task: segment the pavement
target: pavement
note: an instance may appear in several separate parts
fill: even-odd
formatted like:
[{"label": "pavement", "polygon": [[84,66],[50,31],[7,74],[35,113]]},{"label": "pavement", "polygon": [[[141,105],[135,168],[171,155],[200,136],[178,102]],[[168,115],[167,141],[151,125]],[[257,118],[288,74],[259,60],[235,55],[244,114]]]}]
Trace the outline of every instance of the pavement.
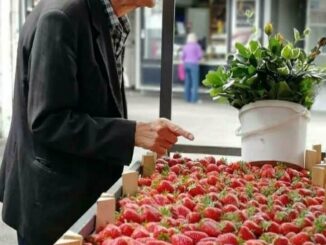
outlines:
[{"label": "pavement", "polygon": [[[238,116],[238,112],[228,105],[220,104],[211,101],[206,94],[202,94],[199,103],[191,104],[184,102],[181,94],[173,94],[172,105],[172,119],[175,123],[192,132],[195,136],[195,140],[191,142],[181,138],[178,143],[199,145],[218,146],[225,146],[240,147],[240,138],[235,136],[235,130],[239,127]],[[146,122],[157,119],[159,115],[159,93],[127,91],[129,114],[129,118],[133,120]],[[326,131],[325,123],[326,121],[326,111],[312,111],[311,120],[308,127],[307,145],[308,147],[313,144],[320,143],[326,146]],[[16,245],[16,235],[14,231],[0,221],[0,245]],[[134,154],[133,161],[139,160],[141,156],[145,151],[136,147]],[[0,159],[1,159],[5,141],[0,139]],[[326,106],[321,102],[326,100],[319,100],[320,104]]]}]

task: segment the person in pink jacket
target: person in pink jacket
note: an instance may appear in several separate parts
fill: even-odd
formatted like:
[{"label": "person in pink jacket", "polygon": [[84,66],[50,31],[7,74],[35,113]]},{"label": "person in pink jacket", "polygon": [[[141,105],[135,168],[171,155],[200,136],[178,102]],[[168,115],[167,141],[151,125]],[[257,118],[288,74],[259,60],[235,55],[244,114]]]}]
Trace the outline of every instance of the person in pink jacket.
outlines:
[{"label": "person in pink jacket", "polygon": [[194,33],[190,33],[187,37],[187,42],[183,48],[182,56],[182,60],[184,63],[186,75],[185,82],[185,100],[188,102],[192,103],[196,103],[198,99],[199,76],[199,63],[203,55],[203,54],[202,50],[200,46],[197,42],[197,38],[195,34]]}]

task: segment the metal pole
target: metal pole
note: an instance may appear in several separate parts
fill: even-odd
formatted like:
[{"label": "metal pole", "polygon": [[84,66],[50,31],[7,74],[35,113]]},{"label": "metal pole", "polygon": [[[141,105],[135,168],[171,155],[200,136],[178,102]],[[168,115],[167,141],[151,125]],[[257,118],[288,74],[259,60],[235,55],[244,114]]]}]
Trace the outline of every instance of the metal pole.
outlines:
[{"label": "metal pole", "polygon": [[173,54],[174,34],[175,12],[175,0],[163,0],[163,6],[162,43],[161,73],[160,92],[160,117],[165,117],[163,118],[171,119],[172,100],[172,94],[173,72]]},{"label": "metal pole", "polygon": [[227,17],[226,23],[227,21],[226,25],[227,41],[227,52],[228,54],[231,53],[232,46],[231,48],[232,42],[232,37],[233,33],[232,26],[232,15],[233,1],[235,0],[227,0],[227,12],[226,19]]}]

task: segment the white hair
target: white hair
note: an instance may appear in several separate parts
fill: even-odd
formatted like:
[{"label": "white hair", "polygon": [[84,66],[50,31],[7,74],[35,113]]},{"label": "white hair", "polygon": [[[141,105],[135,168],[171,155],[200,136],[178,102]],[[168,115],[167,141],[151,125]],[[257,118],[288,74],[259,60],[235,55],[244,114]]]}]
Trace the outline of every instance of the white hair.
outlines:
[{"label": "white hair", "polygon": [[195,33],[189,33],[187,36],[187,43],[196,43],[197,41],[197,37]]}]

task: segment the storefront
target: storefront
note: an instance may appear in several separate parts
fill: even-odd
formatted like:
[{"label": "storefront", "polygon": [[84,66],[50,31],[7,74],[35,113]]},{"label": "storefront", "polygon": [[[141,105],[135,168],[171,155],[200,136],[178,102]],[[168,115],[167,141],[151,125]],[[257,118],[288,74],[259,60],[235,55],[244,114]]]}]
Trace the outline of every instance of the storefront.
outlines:
[{"label": "storefront", "polygon": [[[196,34],[203,51],[204,56],[200,63],[200,79],[202,80],[207,72],[212,69],[216,69],[217,65],[226,65],[226,56],[232,49],[234,42],[240,42],[245,43],[252,35],[253,25],[261,29],[266,20],[265,15],[271,1],[251,0],[177,0],[175,12],[175,31],[174,54],[174,90],[180,90],[184,82],[180,80],[177,73],[180,62],[180,56],[183,45],[185,44],[188,33],[192,32]],[[141,71],[136,83],[136,88],[143,90],[155,90],[159,88],[161,67],[160,69],[161,56],[162,6],[162,1],[157,1],[157,6],[153,9],[145,9],[141,11],[140,26],[141,30],[140,52],[140,67]],[[247,15],[248,11],[253,13],[252,17],[248,19]],[[257,32],[257,38],[261,40],[261,34]]]}]

